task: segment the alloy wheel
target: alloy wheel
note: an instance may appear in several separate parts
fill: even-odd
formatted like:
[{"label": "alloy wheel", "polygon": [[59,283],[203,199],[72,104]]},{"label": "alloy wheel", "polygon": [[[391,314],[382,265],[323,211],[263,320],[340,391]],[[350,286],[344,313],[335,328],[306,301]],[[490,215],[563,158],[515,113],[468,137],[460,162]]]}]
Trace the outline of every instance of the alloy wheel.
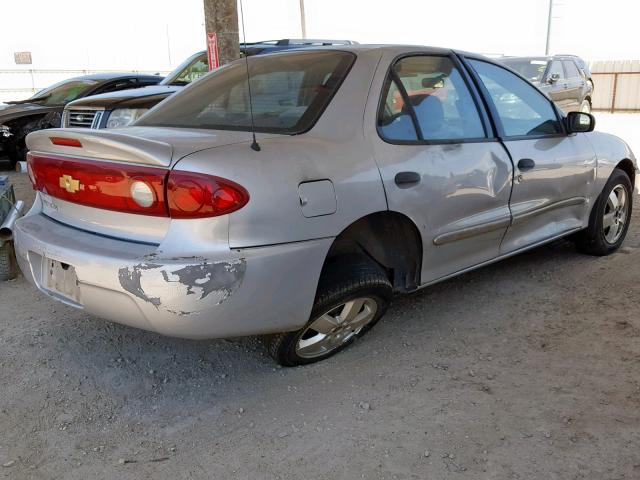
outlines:
[{"label": "alloy wheel", "polygon": [[625,226],[628,220],[628,196],[624,185],[618,184],[612,190],[608,197],[602,223],[605,240],[610,244],[614,244],[619,240],[625,229]]},{"label": "alloy wheel", "polygon": [[377,302],[371,297],[360,297],[346,302],[321,315],[309,324],[297,341],[296,346],[296,354],[303,358],[313,358],[325,355],[345,344],[362,331],[363,328],[375,318],[378,309]]}]

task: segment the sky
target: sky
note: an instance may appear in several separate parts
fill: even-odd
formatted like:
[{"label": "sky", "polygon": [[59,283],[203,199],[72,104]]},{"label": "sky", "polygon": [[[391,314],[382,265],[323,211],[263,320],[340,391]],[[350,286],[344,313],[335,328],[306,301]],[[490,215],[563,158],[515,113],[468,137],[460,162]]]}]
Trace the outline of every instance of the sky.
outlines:
[{"label": "sky", "polygon": [[[3,23],[0,29],[0,69],[93,69],[169,71],[194,52],[205,48],[204,18],[202,0],[0,0]],[[307,37],[349,39],[365,43],[406,43],[449,47],[490,54],[539,55],[544,53],[549,0],[305,0]],[[640,59],[640,44],[634,35],[640,15],[640,0],[555,0],[551,47],[552,53],[575,53],[588,60],[617,59]],[[299,0],[244,0],[247,41],[301,37]],[[15,66],[13,54],[17,51],[32,51],[33,67]]]}]

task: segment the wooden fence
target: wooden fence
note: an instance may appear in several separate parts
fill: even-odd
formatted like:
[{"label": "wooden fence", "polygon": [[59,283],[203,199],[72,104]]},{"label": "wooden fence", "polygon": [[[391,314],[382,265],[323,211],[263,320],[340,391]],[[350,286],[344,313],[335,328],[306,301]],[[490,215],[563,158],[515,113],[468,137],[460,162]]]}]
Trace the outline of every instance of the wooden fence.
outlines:
[{"label": "wooden fence", "polygon": [[620,112],[640,112],[640,61],[600,61],[591,63],[591,67],[594,84],[594,94],[592,100],[592,109],[597,111]]}]

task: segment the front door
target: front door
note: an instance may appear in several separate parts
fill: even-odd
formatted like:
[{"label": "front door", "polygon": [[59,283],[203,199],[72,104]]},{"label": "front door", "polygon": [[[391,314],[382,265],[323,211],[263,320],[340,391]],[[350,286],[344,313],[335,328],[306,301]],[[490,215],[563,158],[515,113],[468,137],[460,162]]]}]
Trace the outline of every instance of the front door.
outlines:
[{"label": "front door", "polygon": [[475,71],[490,103],[499,133],[512,158],[515,168],[513,190],[510,203],[512,222],[501,245],[501,254],[506,254],[582,228],[586,225],[590,209],[589,194],[595,177],[596,155],[583,134],[567,135],[561,120],[551,102],[530,84],[502,67],[479,59],[470,59],[469,63]]},{"label": "front door", "polygon": [[569,104],[569,99],[567,93],[567,85],[565,73],[561,62],[557,60],[551,61],[546,75],[542,85],[542,90],[562,109],[566,111]]},{"label": "front door", "polygon": [[389,73],[382,88],[377,129],[369,131],[386,192],[389,209],[407,215],[419,228],[423,243],[422,283],[428,283],[497,257],[501,240],[510,221],[508,204],[513,172],[511,161],[504,147],[494,138],[472,87],[465,79],[456,58],[444,55],[413,55],[399,59]]}]

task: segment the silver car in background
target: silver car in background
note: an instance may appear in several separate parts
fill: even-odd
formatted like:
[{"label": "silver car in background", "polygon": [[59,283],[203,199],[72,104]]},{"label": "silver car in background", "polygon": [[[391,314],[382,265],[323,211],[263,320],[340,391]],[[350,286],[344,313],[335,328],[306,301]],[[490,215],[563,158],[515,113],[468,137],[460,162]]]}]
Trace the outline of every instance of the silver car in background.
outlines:
[{"label": "silver car in background", "polygon": [[248,59],[251,91],[244,61],[229,64],[181,91],[146,114],[131,127],[105,131],[61,129],[36,132],[28,136],[30,177],[39,194],[31,211],[17,223],[15,238],[19,263],[26,277],[48,296],[106,319],[167,335],[194,338],[264,334],[270,354],[282,365],[298,365],[329,357],[360,337],[380,319],[394,293],[410,292],[570,234],[583,252],[606,256],[620,246],[628,229],[636,170],[635,158],[622,139],[593,131],[594,118],[578,111],[565,117],[546,96],[521,77],[488,58],[444,49],[410,46],[343,46],[285,52]]}]

